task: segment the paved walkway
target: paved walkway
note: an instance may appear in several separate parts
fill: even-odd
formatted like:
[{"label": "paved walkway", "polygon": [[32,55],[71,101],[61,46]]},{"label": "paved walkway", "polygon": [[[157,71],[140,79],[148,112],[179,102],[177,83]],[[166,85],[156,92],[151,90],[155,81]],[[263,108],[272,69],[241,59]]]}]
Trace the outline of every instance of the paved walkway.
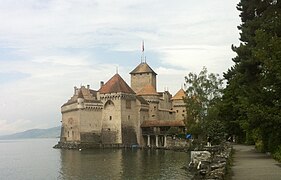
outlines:
[{"label": "paved walkway", "polygon": [[232,180],[281,180],[281,163],[279,163],[270,157],[270,156],[263,153],[259,153],[255,151],[254,146],[238,145],[234,145],[235,152],[234,155],[234,162],[232,167],[233,177],[232,175]]}]

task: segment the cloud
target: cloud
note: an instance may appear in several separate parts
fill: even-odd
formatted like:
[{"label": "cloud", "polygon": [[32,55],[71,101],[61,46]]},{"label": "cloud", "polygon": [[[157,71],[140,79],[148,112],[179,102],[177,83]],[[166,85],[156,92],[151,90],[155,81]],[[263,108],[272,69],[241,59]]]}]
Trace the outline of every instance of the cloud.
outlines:
[{"label": "cloud", "polygon": [[141,51],[141,41],[145,39],[145,55],[149,63],[158,74],[158,90],[162,91],[168,87],[173,94],[180,88],[184,80],[184,76],[191,72],[199,72],[205,65],[210,72],[221,73],[232,65],[231,58],[236,55],[230,50],[231,44],[237,44],[238,38],[237,26],[240,22],[235,6],[239,0],[217,0],[213,1],[205,0],[179,0],[175,2],[164,0],[125,0],[115,1],[111,0],[97,1],[93,0],[71,1],[65,0],[57,1],[53,0],[45,1],[32,0],[24,1],[13,0],[9,1],[0,0],[0,54],[0,88],[1,100],[0,119],[2,119],[2,130],[6,127],[7,131],[13,131],[12,124],[24,124],[29,127],[50,127],[59,125],[61,117],[60,107],[73,93],[73,86],[90,84],[93,89],[99,89],[99,80],[107,81],[115,72],[117,66],[122,77],[130,84],[129,73],[140,61]]},{"label": "cloud", "polygon": [[233,63],[230,59],[235,55],[228,46],[187,46],[178,48],[172,48],[164,51],[160,50],[161,51],[162,59],[164,63],[174,67],[181,68],[183,68],[190,72],[199,72],[202,68],[204,66],[208,67],[208,69],[212,72],[220,73],[220,74],[225,71],[226,71],[226,67],[230,67]]},{"label": "cloud", "polygon": [[10,122],[6,120],[1,120],[0,118],[0,135],[4,135],[16,132],[27,130],[26,128],[28,128],[31,123],[31,121],[30,120],[26,120],[20,119]]},{"label": "cloud", "polygon": [[0,84],[11,83],[15,82],[16,81],[29,77],[29,74],[18,72],[1,72],[0,70]]}]

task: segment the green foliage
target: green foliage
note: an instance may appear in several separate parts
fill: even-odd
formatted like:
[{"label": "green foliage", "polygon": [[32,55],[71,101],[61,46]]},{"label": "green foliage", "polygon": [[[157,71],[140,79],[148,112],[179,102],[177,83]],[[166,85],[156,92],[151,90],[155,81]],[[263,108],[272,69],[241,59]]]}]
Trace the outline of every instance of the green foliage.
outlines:
[{"label": "green foliage", "polygon": [[217,101],[215,104],[210,107],[209,107],[205,122],[203,125],[203,129],[205,130],[205,134],[210,137],[211,137],[212,141],[212,144],[220,144],[223,139],[224,141],[225,137],[225,127],[222,121],[219,120],[218,117],[219,112],[218,105],[220,102]]},{"label": "green foliage", "polygon": [[218,131],[214,130],[217,124],[222,124],[216,119],[218,114],[214,112],[215,110],[214,106],[216,105],[216,101],[221,98],[222,83],[222,79],[220,79],[218,74],[214,74],[212,73],[208,74],[207,68],[203,67],[202,71],[198,75],[194,73],[190,73],[185,77],[186,95],[185,101],[186,105],[187,119],[187,128],[188,132],[192,134],[195,138],[210,135],[217,138],[219,135],[216,134],[222,129],[218,129]]},{"label": "green foliage", "polygon": [[273,154],[274,159],[279,160],[277,161],[281,162],[281,145],[279,145],[276,149]]},{"label": "green foliage", "polygon": [[232,50],[238,54],[233,60],[235,65],[228,70],[224,75],[227,81],[227,86],[224,91],[224,94],[220,108],[219,116],[225,123],[226,130],[230,133],[238,136],[247,143],[255,143],[258,148],[263,151],[268,151],[275,152],[281,143],[281,134],[279,133],[281,126],[281,115],[280,111],[281,103],[281,24],[281,1],[271,0],[241,0],[236,8],[241,12],[240,16],[243,23],[237,28],[241,31],[240,35],[241,44],[237,47],[233,46]]}]

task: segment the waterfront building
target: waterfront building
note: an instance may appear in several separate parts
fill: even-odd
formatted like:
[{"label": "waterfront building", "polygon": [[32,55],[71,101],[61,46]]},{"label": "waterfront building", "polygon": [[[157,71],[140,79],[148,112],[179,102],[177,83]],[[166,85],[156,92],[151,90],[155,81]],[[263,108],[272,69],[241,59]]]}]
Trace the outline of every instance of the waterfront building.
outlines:
[{"label": "waterfront building", "polygon": [[171,128],[175,128],[183,132],[185,126],[184,122],[185,116],[185,104],[183,100],[185,93],[181,88],[173,97],[168,91],[158,92],[156,87],[157,81],[156,77],[157,75],[149,65],[145,62],[141,62],[134,70],[130,72],[131,78],[131,87],[126,83],[121,76],[117,73],[110,79],[106,83],[100,82],[100,90],[92,90],[89,85],[78,88],[74,86],[74,92],[72,97],[61,107],[62,119],[62,123],[60,143],[89,144],[103,146],[132,146],[165,147],[167,142],[167,137]]}]

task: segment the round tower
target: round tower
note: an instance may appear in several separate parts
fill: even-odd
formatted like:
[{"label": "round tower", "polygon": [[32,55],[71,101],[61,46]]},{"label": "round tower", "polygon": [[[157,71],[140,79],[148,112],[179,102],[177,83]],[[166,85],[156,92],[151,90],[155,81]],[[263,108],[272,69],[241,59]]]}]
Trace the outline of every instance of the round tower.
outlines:
[{"label": "round tower", "polygon": [[84,97],[82,91],[82,89],[80,89],[78,94],[77,103],[77,108],[79,109],[83,109],[84,107]]}]

